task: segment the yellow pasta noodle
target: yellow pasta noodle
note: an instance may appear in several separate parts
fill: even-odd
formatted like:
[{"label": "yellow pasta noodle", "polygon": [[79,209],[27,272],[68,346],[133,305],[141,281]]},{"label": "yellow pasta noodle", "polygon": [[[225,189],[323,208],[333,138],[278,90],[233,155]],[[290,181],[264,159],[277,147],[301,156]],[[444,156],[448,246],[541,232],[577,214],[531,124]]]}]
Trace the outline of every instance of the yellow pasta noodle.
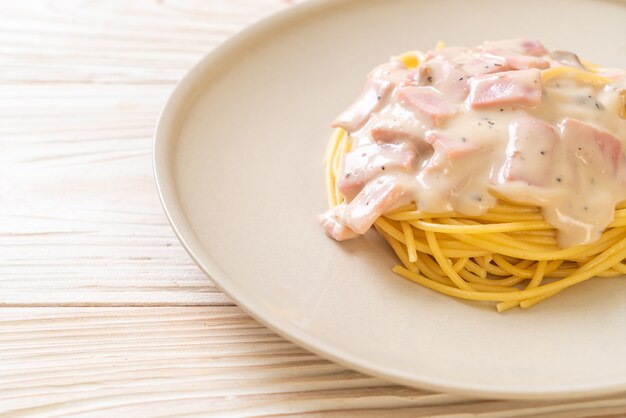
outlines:
[{"label": "yellow pasta noodle", "polygon": [[[544,220],[538,208],[514,203],[500,197],[497,205],[481,216],[466,216],[456,213],[433,214],[420,212],[414,205],[397,209],[382,216],[375,222],[375,228],[389,244],[401,263],[391,269],[398,275],[443,294],[463,299],[495,302],[499,313],[517,307],[527,309],[572,286],[595,277],[615,277],[626,273],[626,201],[616,206],[615,219],[594,243],[562,249],[557,246],[556,230]],[[331,207],[342,203],[343,198],[337,190],[336,183],[341,165],[342,156],[351,149],[350,136],[339,127],[331,137],[325,158],[328,199]]]}]

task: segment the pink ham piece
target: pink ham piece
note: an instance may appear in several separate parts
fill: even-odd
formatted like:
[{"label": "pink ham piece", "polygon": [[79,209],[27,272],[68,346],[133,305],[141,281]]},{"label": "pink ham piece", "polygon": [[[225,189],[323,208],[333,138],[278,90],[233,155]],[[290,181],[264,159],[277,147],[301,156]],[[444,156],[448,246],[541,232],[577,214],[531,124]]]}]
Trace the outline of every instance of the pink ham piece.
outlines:
[{"label": "pink ham piece", "polygon": [[368,183],[361,191],[344,209],[342,214],[342,218],[348,227],[360,234],[364,234],[374,223],[378,217],[407,202],[408,192],[400,183],[397,177],[386,175],[378,178]]},{"label": "pink ham piece", "polygon": [[416,142],[420,140],[421,138],[419,131],[408,129],[400,122],[392,120],[384,120],[377,122],[372,126],[371,133],[372,138],[377,142],[392,143],[399,141],[405,141]]},{"label": "pink ham piece", "polygon": [[479,151],[480,147],[475,146],[467,137],[453,137],[444,135],[433,131],[429,131],[425,138],[425,141],[432,145],[436,154],[433,158],[437,160],[443,159],[448,160],[455,159]]},{"label": "pink ham piece", "polygon": [[343,241],[355,238],[359,235],[339,221],[336,208],[331,208],[317,217],[326,234],[330,237],[338,241]]},{"label": "pink ham piece", "polygon": [[407,109],[412,111],[417,117],[429,126],[435,126],[441,123],[445,119],[453,115],[458,111],[457,106],[447,101],[442,94],[432,87],[403,86],[398,89],[397,94],[397,99],[400,104]]},{"label": "pink ham piece", "polygon": [[567,117],[560,124],[562,140],[565,148],[569,155],[574,155],[576,159],[592,169],[592,170],[608,174],[614,176],[618,170],[618,166],[622,158],[622,148],[620,140],[611,134],[597,129],[593,126],[584,122],[571,118]]},{"label": "pink ham piece", "polygon": [[417,157],[417,152],[413,147],[407,144],[371,144],[360,147],[344,156],[343,168],[341,178],[337,181],[337,186],[340,192],[346,199],[350,200],[362,189],[365,184],[375,177],[382,174],[397,171],[408,171],[414,167]]},{"label": "pink ham piece", "polygon": [[504,57],[488,54],[480,53],[473,56],[464,63],[462,67],[466,73],[472,76],[495,73],[508,70],[506,60]]},{"label": "pink ham piece", "polygon": [[469,90],[468,75],[450,59],[442,55],[435,57],[422,65],[417,73],[419,76],[419,84],[423,86],[432,86],[444,95],[448,99],[454,101],[462,101],[467,97]]},{"label": "pink ham piece", "polygon": [[393,111],[384,115],[378,115],[377,121],[371,125],[370,134],[373,140],[380,143],[407,143],[414,147],[419,155],[422,155],[431,152],[431,147],[424,140],[426,129],[422,123],[417,120],[412,112],[400,106],[396,106]]},{"label": "pink ham piece", "polygon": [[521,70],[533,68],[542,69],[546,69],[550,67],[550,63],[548,61],[541,58],[522,55],[505,55],[506,62],[508,67],[514,70]]},{"label": "pink ham piece", "polygon": [[526,117],[513,122],[509,127],[509,140],[506,152],[506,159],[502,173],[504,179],[512,181],[522,181],[534,186],[546,186],[552,178],[551,171],[556,157],[555,152],[559,142],[559,135],[553,126],[534,118]]},{"label": "pink ham piece", "polygon": [[368,119],[372,112],[376,111],[386,99],[388,95],[393,89],[394,84],[390,81],[378,78],[379,79],[368,79],[364,89],[359,98],[347,109],[338,116],[332,123],[332,127],[340,127],[349,132],[353,132],[363,126]]},{"label": "pink ham piece", "polygon": [[484,42],[481,46],[483,50],[496,49],[504,49],[511,50],[518,53],[526,55],[530,55],[539,57],[547,54],[548,53],[546,49],[539,41],[519,38],[517,39],[513,39],[497,41],[490,41]]},{"label": "pink ham piece", "polygon": [[519,42],[519,46],[525,54],[537,56],[542,56],[547,54],[548,52],[541,42],[535,40],[521,39]]},{"label": "pink ham piece", "polygon": [[528,69],[530,70],[509,71],[488,75],[477,76],[472,79],[470,85],[470,94],[468,100],[472,108],[479,108],[491,106],[507,106],[516,105],[535,106],[540,104],[542,96],[541,83],[541,72],[537,69]]},{"label": "pink ham piece", "polygon": [[538,57],[518,54],[507,51],[495,49],[480,53],[463,64],[462,69],[472,76],[497,73],[502,71],[519,70],[523,70],[533,68],[542,69],[546,69],[550,67],[550,63],[546,60]]},{"label": "pink ham piece", "polygon": [[496,57],[500,57],[504,62],[504,68],[511,70],[523,70],[533,68],[542,69],[546,69],[550,67],[549,61],[539,57],[512,53],[512,52],[500,49],[487,50],[487,54]]}]

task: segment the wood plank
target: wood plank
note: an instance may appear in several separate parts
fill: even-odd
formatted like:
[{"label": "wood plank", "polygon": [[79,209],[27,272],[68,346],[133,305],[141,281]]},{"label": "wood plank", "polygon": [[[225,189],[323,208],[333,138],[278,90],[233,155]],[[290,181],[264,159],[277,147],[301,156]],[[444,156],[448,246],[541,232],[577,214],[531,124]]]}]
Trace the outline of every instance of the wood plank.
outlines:
[{"label": "wood plank", "polygon": [[60,0],[56,1],[30,0],[3,3],[0,18],[0,60],[2,64],[0,78],[2,83],[132,83],[174,83],[202,56],[238,30],[286,6],[289,2],[274,0],[240,1],[162,1],[140,0],[130,2],[114,1]]},{"label": "wood plank", "polygon": [[198,305],[230,303],[195,266],[174,236],[159,203],[152,173],[151,151],[152,135],[160,110],[173,86],[76,84],[56,85],[0,86],[0,145],[3,151],[0,155],[0,226],[0,252],[3,261],[0,265],[0,304],[17,306],[28,305]]},{"label": "wood plank", "polygon": [[474,400],[455,395],[439,394],[396,386],[381,379],[363,375],[324,360],[284,340],[246,315],[238,307],[101,308],[0,308],[0,412],[12,416],[46,417],[83,416],[102,414],[124,416],[205,416],[211,412],[224,416],[275,416],[309,414],[313,416],[412,417],[436,416],[441,417],[522,417],[544,414],[551,416],[583,417],[626,413],[626,396],[569,402],[542,402],[538,403]]},{"label": "wood plank", "polygon": [[151,159],[152,135],[160,111],[175,84],[196,61],[239,29],[289,4],[281,1],[227,2],[174,1],[98,2],[79,0],[43,1],[3,2],[0,17],[0,126],[0,242],[0,287],[0,306],[230,305],[230,301],[211,284],[191,261],[172,232],[161,209],[154,186]]}]

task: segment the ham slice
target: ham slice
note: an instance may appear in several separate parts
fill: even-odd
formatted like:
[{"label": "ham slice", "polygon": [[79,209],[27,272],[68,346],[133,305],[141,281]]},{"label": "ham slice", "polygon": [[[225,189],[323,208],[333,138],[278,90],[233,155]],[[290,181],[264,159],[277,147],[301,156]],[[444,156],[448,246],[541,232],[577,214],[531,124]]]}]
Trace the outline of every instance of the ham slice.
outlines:
[{"label": "ham slice", "polygon": [[405,141],[416,142],[420,140],[421,136],[418,130],[407,129],[406,125],[401,124],[403,123],[393,120],[383,120],[379,121],[372,126],[371,133],[372,138],[377,142],[390,143],[401,141]]},{"label": "ham slice", "polygon": [[520,38],[514,39],[496,41],[488,41],[483,43],[481,47],[483,50],[498,49],[504,49],[516,52],[520,54],[536,56],[537,57],[545,55],[548,53],[546,49],[539,41]]},{"label": "ham slice", "polygon": [[340,127],[344,129],[348,132],[352,132],[357,130],[365,124],[372,112],[376,111],[386,99],[393,89],[394,84],[390,81],[380,78],[368,80],[363,91],[357,100],[334,120],[332,124],[333,127]]},{"label": "ham slice", "polygon": [[343,241],[355,238],[359,236],[358,234],[339,221],[338,217],[337,208],[331,208],[317,217],[326,234],[330,237],[338,241]]},{"label": "ham slice", "polygon": [[390,176],[386,175],[380,177],[368,183],[361,191],[345,208],[342,214],[342,218],[347,226],[359,234],[364,234],[374,223],[378,217],[407,202],[409,193],[401,184],[397,176]]},{"label": "ham slice", "polygon": [[469,75],[474,76],[486,74],[490,74],[508,70],[506,60],[504,57],[488,54],[480,53],[475,55],[474,55],[465,62],[462,67],[465,72]]},{"label": "ham slice", "polygon": [[537,119],[528,117],[517,120],[509,125],[509,140],[506,152],[507,157],[503,169],[503,178],[512,181],[522,181],[531,185],[546,186],[552,179],[551,173],[556,156],[556,151],[559,141],[559,135],[554,127]]},{"label": "ham slice", "polygon": [[467,97],[469,90],[469,84],[468,75],[448,57],[442,55],[437,56],[423,64],[417,73],[420,85],[425,86],[432,86],[444,95],[448,100],[455,101],[462,101]]},{"label": "ham slice", "polygon": [[507,66],[514,70],[521,70],[533,68],[542,69],[546,69],[550,67],[550,63],[548,61],[541,58],[521,55],[504,55],[506,60]]},{"label": "ham slice", "polygon": [[541,83],[541,72],[536,69],[528,69],[530,70],[511,71],[507,71],[489,75],[484,75],[475,77],[471,80],[470,87],[470,94],[468,100],[472,108],[479,108],[491,106],[509,106],[513,105],[535,106],[540,104],[542,96]]},{"label": "ham slice", "polygon": [[343,172],[341,178],[337,181],[337,186],[341,194],[349,200],[353,198],[363,187],[366,183],[375,177],[382,174],[397,171],[408,171],[414,167],[417,159],[417,152],[413,147],[407,144],[370,144],[359,148],[345,155],[343,166]]},{"label": "ham slice", "polygon": [[455,47],[449,48],[439,51],[429,51],[426,55],[426,63],[439,57],[447,57],[462,68],[468,75],[473,76],[496,73],[503,71],[535,68],[544,69],[550,66],[549,62],[541,57],[547,54],[547,50],[540,42],[526,39],[512,39],[502,41],[486,42],[477,48],[471,49],[466,49]]},{"label": "ham slice", "polygon": [[379,113],[376,120],[371,126],[370,135],[376,142],[391,143],[406,141],[418,148],[423,144],[423,138],[426,129],[421,122],[417,120],[413,112],[399,105],[393,105],[389,112]]},{"label": "ham slice", "polygon": [[441,123],[445,119],[453,115],[458,111],[457,106],[447,101],[441,92],[432,87],[403,86],[398,89],[397,96],[398,102],[404,107],[411,111],[421,120],[429,126],[435,126]]},{"label": "ham slice", "polygon": [[500,49],[487,50],[488,55],[501,58],[504,62],[504,68],[511,70],[523,70],[533,68],[542,69],[546,69],[550,67],[549,61],[539,57],[520,54],[512,53],[512,52]]},{"label": "ham slice", "polygon": [[479,151],[481,148],[475,145],[465,137],[452,137],[431,131],[425,136],[425,141],[432,145],[435,151],[435,155],[434,159],[439,160],[443,159],[447,160],[454,159]]},{"label": "ham slice", "polygon": [[622,148],[620,140],[611,134],[597,129],[593,126],[584,122],[571,118],[567,117],[560,124],[562,140],[567,153],[574,156],[578,162],[579,161],[593,170],[614,176],[618,170],[618,166],[622,160]]},{"label": "ham slice", "polygon": [[546,69],[550,67],[549,61],[538,57],[517,54],[501,50],[490,50],[484,53],[481,53],[470,59],[463,65],[463,70],[472,76],[497,73],[502,71],[519,70],[524,70],[533,68],[542,69]]}]

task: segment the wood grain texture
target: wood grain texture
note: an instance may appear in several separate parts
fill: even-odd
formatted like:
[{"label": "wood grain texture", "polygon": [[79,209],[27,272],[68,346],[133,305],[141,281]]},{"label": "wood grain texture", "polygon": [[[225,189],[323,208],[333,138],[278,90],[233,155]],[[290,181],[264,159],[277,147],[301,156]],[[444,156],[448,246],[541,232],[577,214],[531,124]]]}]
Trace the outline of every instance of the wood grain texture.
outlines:
[{"label": "wood grain texture", "polygon": [[626,395],[599,399],[562,402],[522,402],[484,401],[406,388],[349,370],[302,350],[251,319],[229,301],[195,266],[175,238],[160,207],[153,180],[151,161],[152,136],[160,110],[175,84],[196,61],[229,36],[260,18],[289,6],[289,1],[271,0],[204,1],[196,0],[30,0],[0,2],[0,415],[13,417],[118,416],[238,416],[477,417],[626,417]]},{"label": "wood grain texture", "polygon": [[45,85],[0,86],[0,120],[4,121],[0,129],[0,175],[2,179],[0,206],[0,248],[3,260],[0,270],[1,305],[171,305],[224,304],[228,302],[195,267],[173,234],[159,204],[151,168],[151,137],[159,112],[172,86],[154,85]]},{"label": "wood grain texture", "polygon": [[575,402],[545,402],[529,404],[525,402],[478,401],[454,395],[432,393],[395,386],[378,378],[368,377],[323,360],[282,339],[244,314],[236,307],[200,307],[120,308],[2,308],[0,314],[0,412],[10,412],[11,416],[58,417],[73,415],[102,414],[122,416],[161,416],[202,415],[213,412],[222,416],[266,416],[306,414],[329,416],[381,416],[385,411],[391,416],[409,417],[442,416],[526,417],[535,414],[557,414],[552,416],[587,416],[626,413],[626,398],[586,400]]}]

